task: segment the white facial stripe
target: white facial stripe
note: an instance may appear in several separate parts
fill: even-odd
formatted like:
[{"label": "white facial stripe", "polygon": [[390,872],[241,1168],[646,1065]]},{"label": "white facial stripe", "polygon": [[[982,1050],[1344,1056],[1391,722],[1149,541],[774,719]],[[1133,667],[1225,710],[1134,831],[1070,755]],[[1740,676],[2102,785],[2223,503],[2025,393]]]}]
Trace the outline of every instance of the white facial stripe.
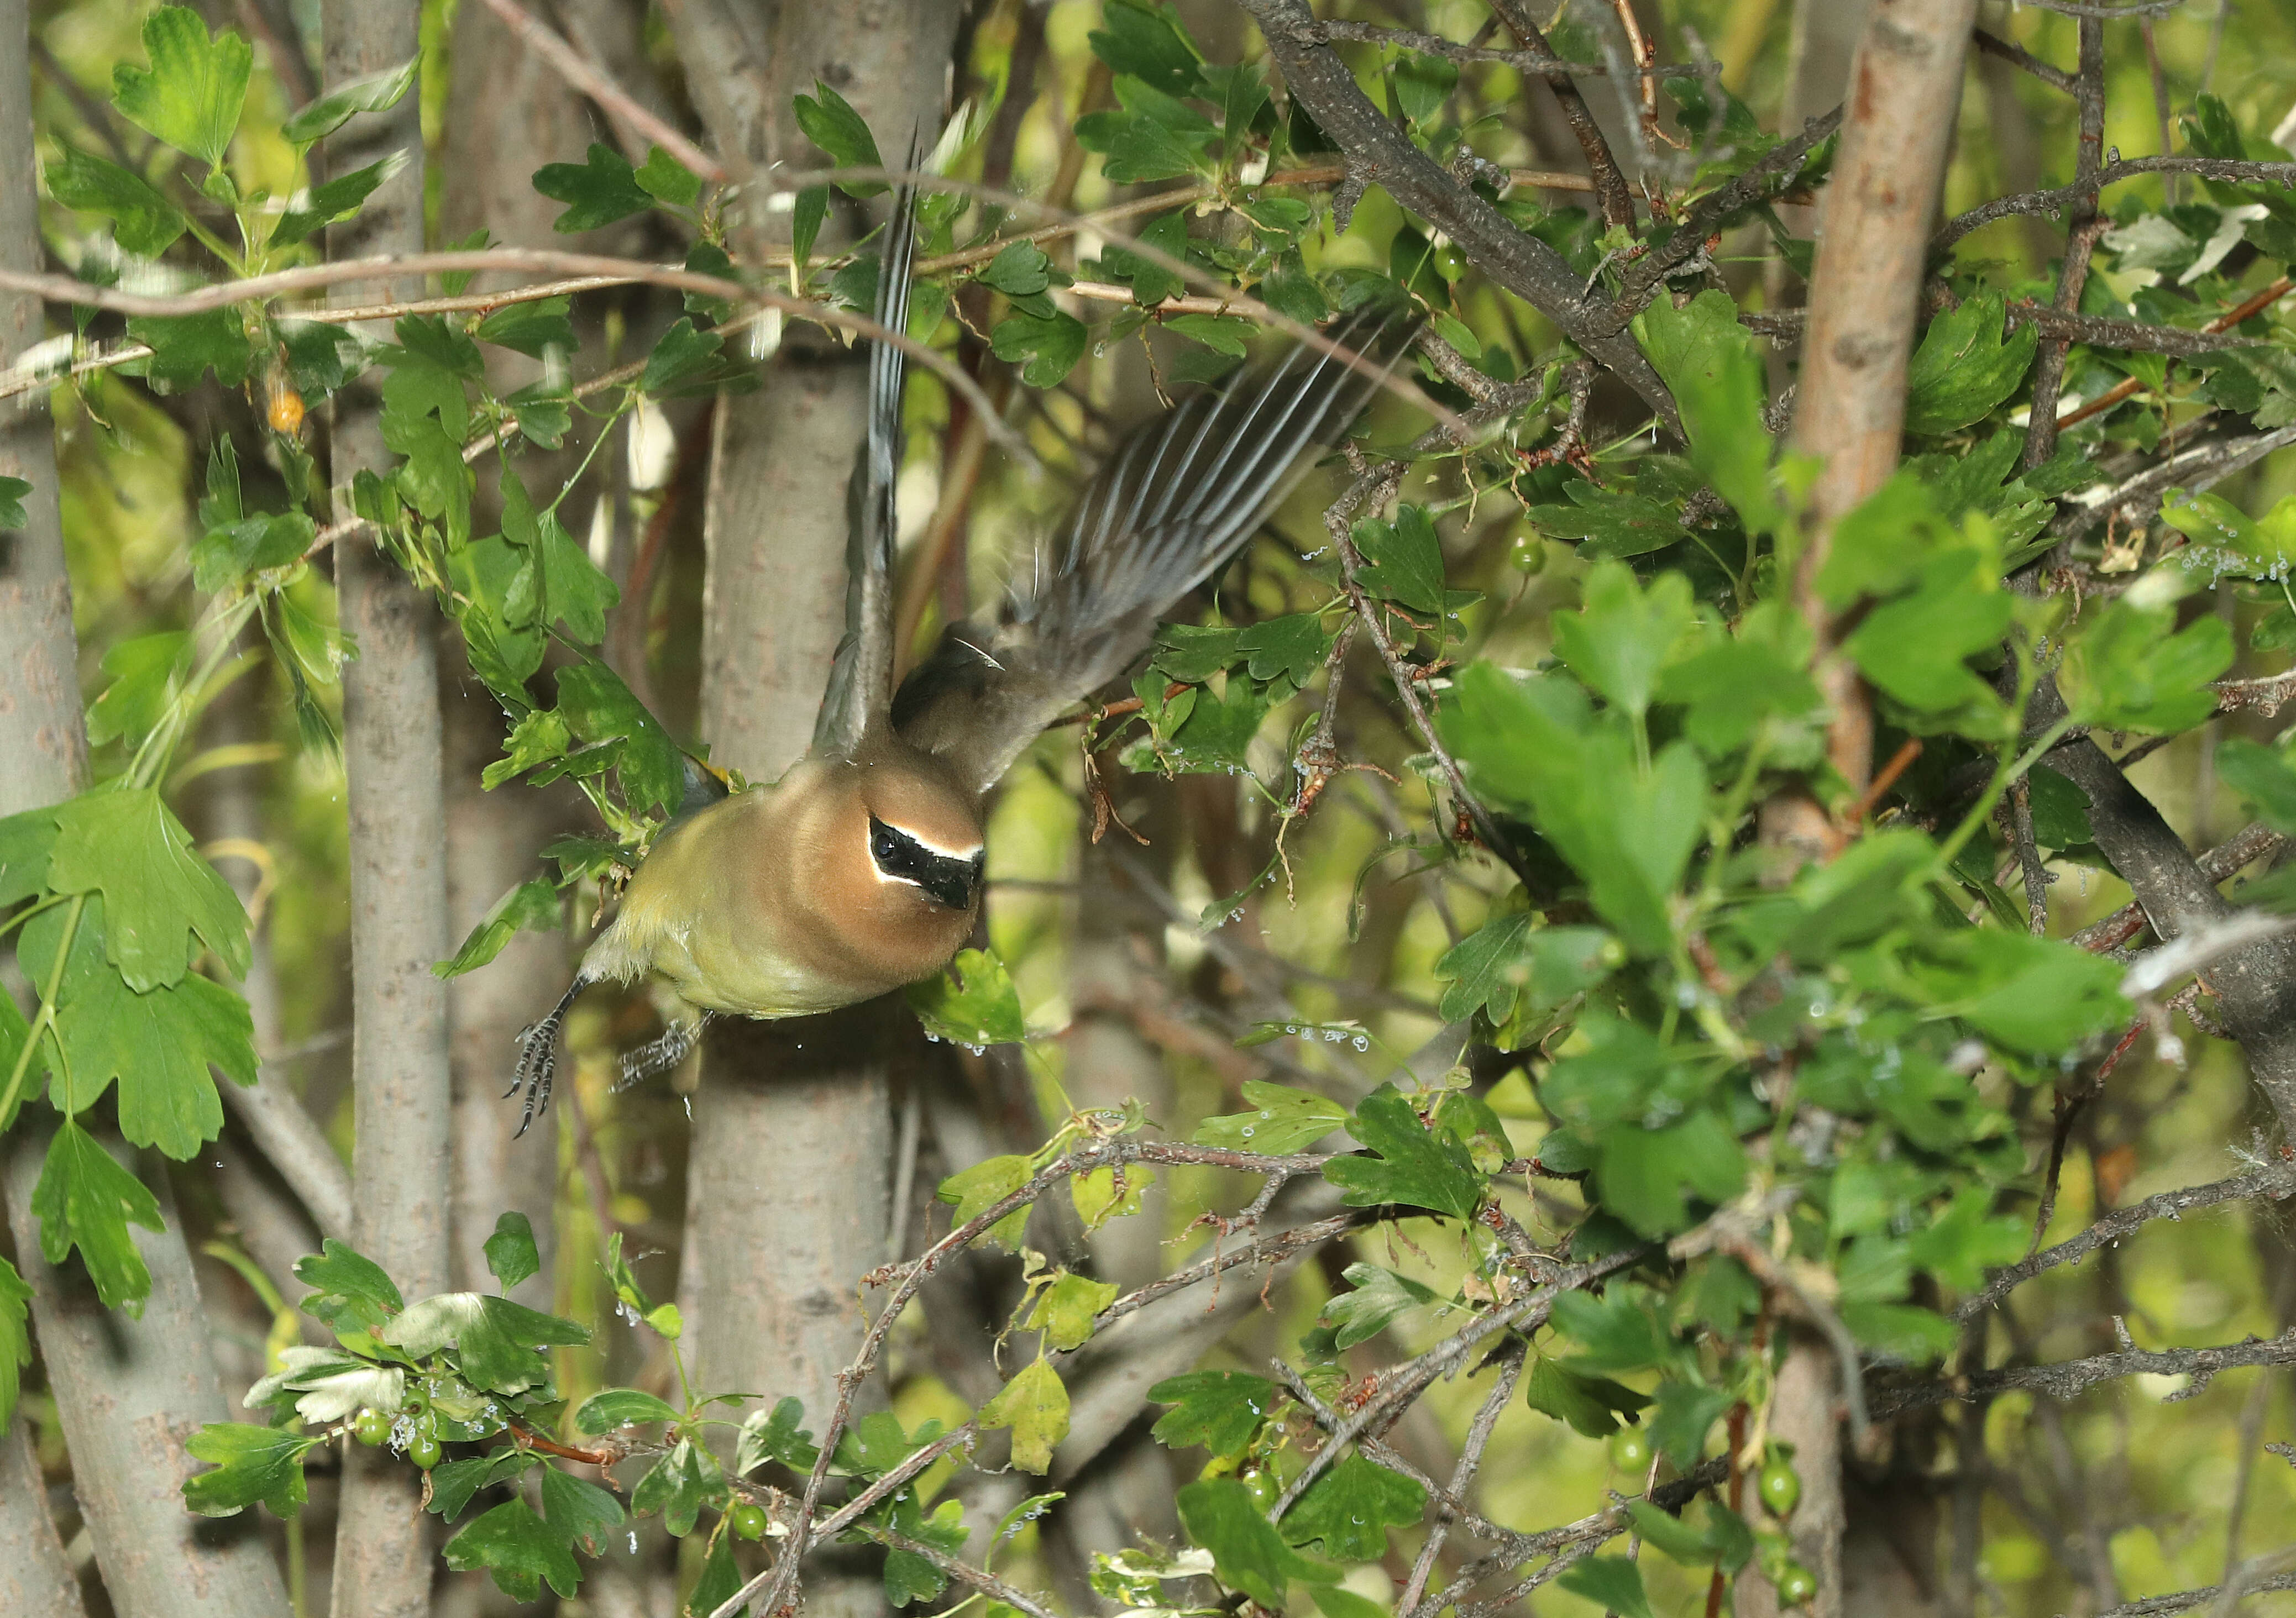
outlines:
[{"label": "white facial stripe", "polygon": [[977,840],[966,846],[950,847],[939,845],[917,831],[906,827],[894,827],[927,853],[941,857],[968,862],[983,853],[983,844]]}]

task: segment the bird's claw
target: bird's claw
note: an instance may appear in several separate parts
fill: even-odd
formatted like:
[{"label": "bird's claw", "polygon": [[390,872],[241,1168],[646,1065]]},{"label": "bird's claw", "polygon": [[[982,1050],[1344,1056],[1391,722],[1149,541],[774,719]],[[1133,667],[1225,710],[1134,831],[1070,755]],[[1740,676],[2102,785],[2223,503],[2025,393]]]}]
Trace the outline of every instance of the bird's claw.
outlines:
[{"label": "bird's claw", "polygon": [[525,1101],[515,1138],[522,1137],[533,1122],[546,1114],[557,1057],[557,1038],[562,1024],[573,1001],[588,982],[578,977],[548,1015],[523,1029],[515,1039],[521,1052],[511,1085],[504,1093],[504,1099],[524,1090]]}]

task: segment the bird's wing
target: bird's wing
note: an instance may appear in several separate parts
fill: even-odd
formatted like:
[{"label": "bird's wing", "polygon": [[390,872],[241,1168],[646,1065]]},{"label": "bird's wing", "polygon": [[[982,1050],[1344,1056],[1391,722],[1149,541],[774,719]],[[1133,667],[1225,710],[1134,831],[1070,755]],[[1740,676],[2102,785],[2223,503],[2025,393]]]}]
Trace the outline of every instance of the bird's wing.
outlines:
[{"label": "bird's wing", "polygon": [[1150,644],[1156,623],[1252,533],[1306,470],[1303,451],[1336,443],[1403,351],[1418,321],[1387,309],[1365,309],[1335,324],[1325,335],[1375,363],[1371,375],[1321,350],[1297,345],[1272,366],[1247,371],[1218,389],[1190,398],[1133,431],[1090,482],[1058,542],[1039,551],[996,625],[954,625],[932,657],[912,672],[894,699],[893,723],[903,740],[945,760],[972,790],[986,790],[1051,720],[1128,667]]},{"label": "bird's wing", "polygon": [[[816,724],[815,752],[851,756],[873,723],[882,721],[891,697],[894,567],[898,533],[896,495],[903,450],[902,413],[905,361],[901,349],[879,339],[870,344],[866,435],[849,484],[848,588],[845,632],[838,648]],[[887,331],[905,333],[909,308],[917,201],[916,186],[906,183],[898,191],[881,254],[873,319]],[[919,157],[913,139],[907,167],[914,171]]]}]

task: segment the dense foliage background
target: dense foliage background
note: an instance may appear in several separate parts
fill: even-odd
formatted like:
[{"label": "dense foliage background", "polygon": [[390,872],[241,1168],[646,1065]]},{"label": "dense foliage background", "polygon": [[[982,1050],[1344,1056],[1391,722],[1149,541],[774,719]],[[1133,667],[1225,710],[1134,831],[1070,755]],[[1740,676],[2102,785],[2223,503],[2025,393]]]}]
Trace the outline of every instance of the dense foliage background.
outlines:
[{"label": "dense foliage background", "polygon": [[[1344,72],[1292,5],[1011,0],[863,20],[924,91],[890,91],[798,5],[750,61],[732,7],[427,3],[352,73],[309,5],[165,8],[90,0],[29,7],[31,149],[0,185],[38,185],[38,235],[4,265],[49,307],[6,358],[53,465],[0,483],[10,568],[61,533],[86,718],[85,778],[39,776],[29,730],[0,764],[0,1086],[14,1260],[0,1269],[0,1546],[125,1618],[187,1578],[224,1610],[709,1612],[742,1589],[789,1598],[799,1541],[850,1532],[805,1565],[813,1610],[1482,1612],[2167,1612],[2292,1581],[2290,1167],[2296,1028],[2279,923],[2296,775],[2277,718],[2296,638],[2296,13],[2265,3],[1979,11],[1992,41],[1918,118],[1948,151],[1907,367],[1845,395],[1801,361],[1859,6],[1756,0],[1324,6]],[[1428,315],[1421,350],[1358,433],[1105,702],[1036,747],[996,800],[985,930],[950,979],[748,1056],[734,1035],[663,1081],[618,1089],[617,1055],[659,1030],[644,993],[584,999],[544,1125],[516,1140],[509,1036],[541,1010],[699,762],[768,780],[806,734],[838,628],[853,339],[869,331],[883,191],[917,129],[928,188],[902,492],[904,653],[987,601],[1117,431],[1266,344],[1398,288]],[[1841,499],[1812,450],[1877,389],[1903,403],[1906,462]],[[755,1069],[823,1079],[875,1132],[768,1131],[726,1110]],[[373,886],[440,895],[439,942],[381,968]],[[354,284],[320,266],[422,247],[474,255]],[[355,1064],[433,1020],[409,1090]],[[155,1420],[156,1448],[103,1447],[106,1393]],[[815,1199],[811,1226],[744,1213],[761,1176]],[[176,1399],[130,1319],[148,1293],[187,1385]],[[367,740],[434,697],[431,755]],[[733,1331],[734,1292],[816,1265]],[[225,303],[182,294],[285,271]]]}]

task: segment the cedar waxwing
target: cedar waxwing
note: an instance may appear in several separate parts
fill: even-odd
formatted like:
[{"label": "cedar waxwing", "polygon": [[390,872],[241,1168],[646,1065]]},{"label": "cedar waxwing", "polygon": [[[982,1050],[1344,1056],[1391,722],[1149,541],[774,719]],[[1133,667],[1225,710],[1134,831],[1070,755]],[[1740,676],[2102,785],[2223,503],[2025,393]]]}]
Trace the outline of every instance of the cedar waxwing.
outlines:
[{"label": "cedar waxwing", "polygon": [[[714,1012],[775,1018],[824,1012],[867,1000],[942,971],[972,929],[983,887],[983,797],[1050,722],[1128,668],[1150,645],[1156,623],[1248,538],[1304,471],[1303,451],[1335,443],[1378,388],[1418,322],[1390,311],[1363,310],[1334,324],[1332,339],[1376,362],[1370,372],[1308,346],[1168,409],[1132,433],[1088,485],[1057,547],[1039,552],[994,625],[954,625],[934,654],[892,690],[892,591],[904,362],[898,348],[877,342],[870,353],[868,432],[852,478],[847,632],[834,660],[810,753],[775,782],[695,807],[695,791],[655,843],[555,1010],[525,1032],[512,1094],[526,1090],[522,1132],[548,1105],[558,1026],[575,996],[591,984],[660,976],[692,1013],[622,1061],[624,1083],[676,1064]],[[880,274],[874,319],[887,330],[906,328],[914,199],[905,190],[897,205]]]}]

